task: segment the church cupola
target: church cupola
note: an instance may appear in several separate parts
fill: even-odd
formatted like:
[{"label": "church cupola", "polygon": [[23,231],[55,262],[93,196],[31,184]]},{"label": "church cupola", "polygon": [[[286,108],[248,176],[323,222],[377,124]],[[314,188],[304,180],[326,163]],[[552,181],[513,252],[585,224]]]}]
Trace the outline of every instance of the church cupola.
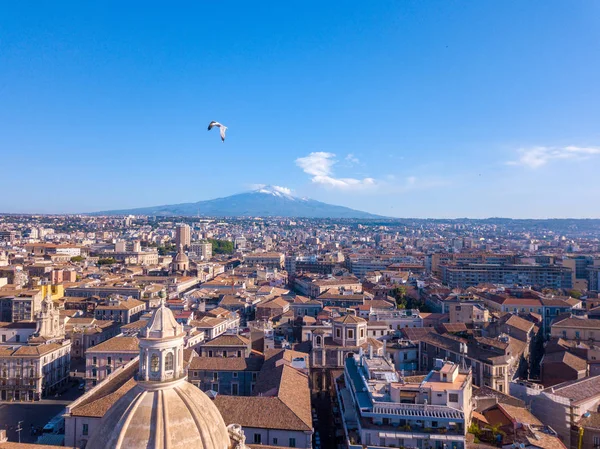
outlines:
[{"label": "church cupola", "polygon": [[184,339],[185,333],[182,325],[177,323],[171,310],[166,307],[163,299],[160,305],[154,312],[146,327],[140,331],[140,381],[163,382],[176,380],[185,377],[185,373],[183,361]]}]

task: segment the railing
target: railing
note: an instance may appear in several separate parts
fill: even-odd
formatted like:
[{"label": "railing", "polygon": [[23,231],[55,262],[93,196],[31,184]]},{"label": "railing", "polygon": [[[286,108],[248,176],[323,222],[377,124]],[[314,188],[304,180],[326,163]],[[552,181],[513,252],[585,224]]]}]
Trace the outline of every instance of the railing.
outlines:
[{"label": "railing", "polygon": [[459,420],[464,420],[464,413],[460,410],[445,406],[418,404],[386,403],[379,403],[375,402],[373,407],[372,412],[363,412],[362,416],[383,415],[396,415],[412,417],[422,417],[437,418]]}]

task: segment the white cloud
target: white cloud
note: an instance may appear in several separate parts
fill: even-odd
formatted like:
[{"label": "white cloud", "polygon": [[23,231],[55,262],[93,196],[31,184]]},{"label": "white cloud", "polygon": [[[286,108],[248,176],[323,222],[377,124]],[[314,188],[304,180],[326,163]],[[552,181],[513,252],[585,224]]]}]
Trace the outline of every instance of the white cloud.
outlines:
[{"label": "white cloud", "polygon": [[509,165],[520,165],[535,169],[543,166],[553,160],[561,159],[580,160],[584,160],[596,155],[600,155],[600,148],[592,147],[582,147],[574,146],[556,147],[536,146],[538,147],[524,148],[519,150],[520,156],[517,161],[510,161],[506,163]]},{"label": "white cloud", "polygon": [[351,165],[357,164],[361,162],[360,161],[357,157],[355,157],[353,153],[349,153],[345,158],[346,161]]},{"label": "white cloud", "polygon": [[285,195],[292,195],[293,190],[289,188],[281,186],[272,185],[257,183],[259,184],[250,184],[249,186],[251,190],[264,190],[274,192],[278,192]]},{"label": "white cloud", "polygon": [[[312,176],[311,181],[314,183],[345,190],[356,189],[363,189],[375,186],[376,182],[374,179],[369,177],[361,179],[351,178],[340,178],[333,176],[333,168],[336,163],[335,154],[326,152],[312,152],[307,156],[296,159],[295,163],[306,173]],[[358,161],[351,153],[345,158],[349,162],[352,158]]]},{"label": "white cloud", "polygon": [[292,194],[292,190],[289,188],[281,186],[271,186],[274,191],[287,195],[291,195]]}]

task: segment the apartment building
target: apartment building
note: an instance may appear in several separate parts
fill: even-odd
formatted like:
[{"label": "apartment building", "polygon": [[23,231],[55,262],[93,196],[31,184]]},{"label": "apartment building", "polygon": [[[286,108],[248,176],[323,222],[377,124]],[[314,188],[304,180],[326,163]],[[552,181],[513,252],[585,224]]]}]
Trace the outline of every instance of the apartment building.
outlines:
[{"label": "apartment building", "polygon": [[355,276],[321,277],[314,275],[297,276],[294,280],[294,288],[299,294],[313,298],[317,298],[327,291],[331,294],[340,294],[340,292],[351,294],[354,293],[361,293],[363,289],[360,281]]},{"label": "apartment building", "polygon": [[545,288],[564,289],[569,289],[573,288],[571,268],[557,265],[495,264],[489,264],[440,265],[441,277],[442,282],[452,288],[466,288],[483,284],[522,285],[527,285]]},{"label": "apartment building", "polygon": [[194,243],[190,244],[189,249],[190,253],[194,254],[198,257],[205,261],[212,259],[212,244],[208,242],[200,242],[198,243]]},{"label": "apartment building", "polygon": [[78,317],[69,319],[65,327],[67,336],[71,341],[71,358],[80,358],[85,357],[86,351],[90,348],[111,338],[119,334],[120,330],[118,323],[111,320],[98,320],[92,317]]},{"label": "apartment building", "polygon": [[271,252],[265,252],[263,253],[253,253],[244,255],[244,263],[249,266],[253,267],[257,266],[261,266],[266,268],[279,269],[283,269],[285,262],[285,256],[283,253]]},{"label": "apartment building", "polygon": [[146,303],[133,298],[128,298],[126,299],[113,297],[109,299],[103,304],[97,306],[94,312],[95,318],[99,320],[111,320],[120,323],[127,324],[138,320],[145,311],[146,309]]},{"label": "apartment building", "polygon": [[485,264],[489,263],[498,264],[513,264],[516,262],[516,258],[514,254],[477,253],[435,253],[428,256],[427,263],[432,273],[437,276],[441,276],[441,265],[464,264]]},{"label": "apartment building", "polygon": [[449,304],[449,323],[481,324],[489,322],[490,316],[488,309],[481,304],[473,303],[471,302],[465,303],[459,302],[461,303],[453,303]]},{"label": "apartment building", "polygon": [[467,366],[471,367],[474,384],[478,386],[486,386],[504,393],[508,393],[509,383],[519,371],[520,365],[520,360],[526,349],[526,343],[508,336],[502,336],[497,339],[493,339],[482,337],[476,337],[469,339],[464,339],[450,334],[440,335],[434,332],[428,332],[419,336],[418,340],[411,338],[411,341],[419,342],[420,370],[425,371],[432,369],[435,365],[437,359],[444,359],[458,363],[464,359]]},{"label": "apartment building", "polygon": [[251,356],[251,340],[240,335],[233,335],[225,334],[203,343],[199,346],[198,351],[201,357],[225,357],[246,358]]},{"label": "apartment building", "polygon": [[175,243],[176,247],[183,247],[185,250],[190,245],[191,241],[191,230],[190,226],[184,223],[176,224],[175,233]]},{"label": "apartment building", "polygon": [[470,424],[472,412],[472,378],[470,369],[463,369],[457,364],[440,360],[429,374],[416,380],[399,375],[394,366],[386,357],[370,356],[362,353],[346,358],[343,379],[336,382],[340,407],[342,411],[344,431],[350,448],[377,447],[403,447],[465,449],[467,430]]},{"label": "apartment building", "polygon": [[587,415],[596,412],[600,403],[600,376],[593,376],[556,385],[545,389],[538,394],[532,397],[531,408],[532,413],[545,424],[551,427],[557,432],[560,439],[568,448],[594,448],[594,445],[588,446],[581,445],[583,441],[582,437],[593,440],[593,434],[580,434],[579,422],[585,426]]},{"label": "apartment building", "polygon": [[86,387],[90,388],[109,376],[113,372],[126,365],[139,354],[139,341],[137,337],[117,336],[91,347],[85,352],[86,368]]},{"label": "apartment building", "polygon": [[74,297],[82,297],[86,298],[96,296],[102,299],[117,295],[134,298],[135,299],[141,299],[142,295],[141,289],[136,287],[101,286],[89,285],[88,284],[75,287],[69,287],[65,289],[65,296]]},{"label": "apartment building", "polygon": [[199,388],[206,392],[210,390],[218,393],[222,395],[245,396],[249,396],[253,393],[258,374],[264,362],[263,357],[212,357],[200,356],[192,359],[188,368],[188,381],[195,385]]},{"label": "apartment building", "polygon": [[588,319],[583,317],[569,316],[561,319],[559,318],[552,323],[550,333],[551,337],[555,337],[570,341],[592,343],[600,340],[600,320],[594,319]]},{"label": "apartment building", "polygon": [[69,378],[71,342],[67,339],[62,342],[33,345],[0,346],[0,401],[34,401],[54,392],[59,388],[67,384]]}]

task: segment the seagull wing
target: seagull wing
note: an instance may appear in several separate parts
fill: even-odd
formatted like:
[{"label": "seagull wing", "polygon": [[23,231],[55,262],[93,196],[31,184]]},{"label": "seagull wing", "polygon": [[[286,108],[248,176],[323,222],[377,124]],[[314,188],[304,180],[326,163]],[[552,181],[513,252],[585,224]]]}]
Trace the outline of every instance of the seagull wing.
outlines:
[{"label": "seagull wing", "polygon": [[220,127],[221,126],[218,122],[214,121],[212,121],[209,123],[208,130],[211,130],[212,128],[212,127],[216,126]]},{"label": "seagull wing", "polygon": [[227,127],[220,125],[220,133],[221,139],[224,143],[225,138],[225,134]]}]

